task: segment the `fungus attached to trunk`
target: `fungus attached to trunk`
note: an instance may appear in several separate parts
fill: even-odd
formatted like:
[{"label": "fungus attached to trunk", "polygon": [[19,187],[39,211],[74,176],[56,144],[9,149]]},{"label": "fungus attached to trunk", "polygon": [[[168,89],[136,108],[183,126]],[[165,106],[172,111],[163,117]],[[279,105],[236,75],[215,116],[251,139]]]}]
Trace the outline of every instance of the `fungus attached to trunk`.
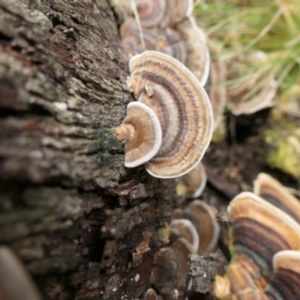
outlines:
[{"label": "fungus attached to trunk", "polygon": [[299,223],[300,223],[300,205],[299,200],[289,193],[285,187],[279,182],[274,178],[269,175],[264,173],[260,173],[257,177],[254,182],[254,193],[265,199],[267,201],[284,211]]},{"label": "fungus attached to trunk", "polygon": [[125,148],[126,152],[125,157],[125,166],[130,168],[138,166],[145,163],[155,156],[160,148],[162,141],[162,133],[159,121],[154,112],[145,104],[137,102],[130,102],[127,108],[127,115],[123,122],[120,126],[115,128],[115,132],[118,139],[125,142]]},{"label": "fungus attached to trunk", "polygon": [[[227,89],[227,106],[231,111],[235,115],[248,114],[252,114],[265,108],[273,106],[278,86],[273,74],[269,72],[268,73],[258,74],[258,72],[252,69],[254,65],[259,65],[266,62],[267,58],[266,54],[261,51],[252,53],[248,53],[230,58],[226,62],[228,72],[227,73],[227,80],[231,82]],[[239,79],[237,83],[233,83],[232,81],[236,80]],[[244,78],[243,82],[240,81]],[[248,77],[246,81],[245,77]]]},{"label": "fungus attached to trunk", "polygon": [[175,29],[182,37],[185,42],[187,57],[186,61],[183,62],[189,70],[193,73],[203,86],[206,84],[208,78],[210,66],[210,56],[205,35],[203,31],[198,27],[194,18],[190,17],[177,25]]},{"label": "fungus attached to trunk", "polygon": [[196,251],[198,254],[207,253],[213,250],[216,246],[219,237],[220,227],[216,219],[216,213],[214,208],[203,201],[198,200],[194,200],[185,210],[178,209],[174,211],[173,218],[174,220],[183,219],[189,220],[194,226],[196,230],[199,237],[199,246]]},{"label": "fungus attached to trunk", "polygon": [[185,196],[189,198],[198,198],[202,193],[206,185],[207,181],[207,177],[205,167],[203,163],[199,162],[197,166],[179,179],[180,184],[184,187],[185,191]]},{"label": "fungus attached to trunk", "polygon": [[[253,193],[247,192],[243,192],[234,198],[231,202],[228,208],[228,213],[231,221],[230,230],[230,249],[232,258],[225,275],[223,281],[218,276],[214,287],[216,295],[220,291],[230,291],[230,295],[227,295],[219,293],[218,299],[238,299],[247,300],[250,294],[256,295],[254,299],[269,299],[265,293],[265,289],[269,280],[272,278],[273,272],[272,262],[277,253],[284,250],[300,250],[300,225],[293,219],[283,211]],[[285,299],[279,297],[274,299]],[[228,283],[229,287],[225,287]]]},{"label": "fungus attached to trunk", "polygon": [[274,274],[268,285],[266,289],[266,294],[271,295],[270,299],[282,299],[286,300],[295,299],[300,299],[300,251],[285,250],[277,253],[273,259],[273,264]]},{"label": "fungus attached to trunk", "polygon": [[190,243],[195,253],[197,252],[199,245],[199,236],[197,231],[195,227],[192,222],[187,219],[174,219],[170,224],[170,230],[171,232],[175,237],[177,239],[181,237],[185,239],[186,241]]},{"label": "fungus attached to trunk", "polygon": [[186,17],[191,15],[193,7],[193,0],[136,0],[137,9],[142,27],[159,27],[163,28],[171,26],[180,22]]},{"label": "fungus attached to trunk", "polygon": [[154,111],[158,118],[162,129],[162,143],[157,155],[146,164],[146,169],[152,176],[162,178],[173,178],[181,176],[187,173],[191,170],[199,163],[205,152],[210,142],[213,128],[213,118],[211,105],[208,97],[204,89],[194,75],[181,63],[175,59],[165,54],[154,51],[146,51],[143,53],[132,57],[129,64],[131,76],[128,82],[128,86],[134,93],[139,102],[147,105]]}]

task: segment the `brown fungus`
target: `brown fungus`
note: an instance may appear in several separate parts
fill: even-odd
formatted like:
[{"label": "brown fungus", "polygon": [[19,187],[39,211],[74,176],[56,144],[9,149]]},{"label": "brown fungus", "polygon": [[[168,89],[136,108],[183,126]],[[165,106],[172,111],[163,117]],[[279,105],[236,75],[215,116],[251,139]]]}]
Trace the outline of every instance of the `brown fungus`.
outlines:
[{"label": "brown fungus", "polygon": [[[250,294],[263,297],[254,299],[267,299],[263,292],[273,273],[272,261],[275,254],[283,250],[300,250],[300,225],[288,215],[284,212],[253,193],[247,192],[243,192],[232,200],[228,208],[228,213],[231,221],[230,230],[230,249],[232,256],[231,262],[227,268],[226,274],[223,279],[228,278],[222,282],[220,278],[216,280],[214,289],[216,294],[220,291],[230,290],[230,295],[219,295],[219,299],[236,299],[247,300]],[[226,285],[226,281],[231,286],[226,289],[217,285],[221,283]]]},{"label": "brown fungus", "polygon": [[216,219],[216,213],[215,208],[209,205],[203,201],[195,200],[183,211],[179,209],[175,210],[173,215],[173,219],[185,219],[190,220],[196,229],[199,237],[199,246],[197,250],[197,254],[207,253],[213,250],[217,243],[219,237],[220,227]]},{"label": "brown fungus", "polygon": [[145,104],[138,102],[130,102],[127,108],[127,115],[123,122],[120,126],[115,128],[115,132],[118,139],[125,142],[125,148],[126,152],[125,157],[125,166],[129,168],[135,167],[145,163],[155,156],[160,148],[162,141],[162,133],[159,121],[154,112]]},{"label": "brown fungus", "polygon": [[185,66],[175,59],[165,54],[154,51],[146,51],[142,53],[131,58],[129,65],[131,75],[128,81],[128,86],[134,93],[139,102],[147,105],[154,111],[158,118],[162,129],[162,143],[157,155],[146,164],[146,169],[152,176],[162,178],[173,178],[181,176],[192,170],[201,160],[210,142],[213,128],[213,118],[211,105],[208,97],[204,89],[194,75]]},{"label": "brown fungus", "polygon": [[7,300],[42,300],[41,296],[36,286],[23,266],[21,262],[9,248],[5,246],[1,246],[0,249],[0,299]]},{"label": "brown fungus", "polygon": [[171,26],[180,22],[186,17],[191,15],[193,7],[193,0],[135,0],[138,13],[142,27],[158,27],[163,28]]},{"label": "brown fungus", "polygon": [[189,172],[183,176],[179,178],[179,183],[185,191],[185,196],[189,198],[198,198],[202,193],[206,185],[207,181],[207,177],[205,167],[203,163],[199,162],[197,166]]},{"label": "brown fungus", "polygon": [[[252,65],[264,63],[268,59],[264,52],[259,51],[252,53],[248,53],[241,55],[232,57],[226,60],[227,74],[227,80],[233,83],[228,85],[227,90],[227,106],[234,115],[248,114],[252,114],[265,108],[273,106],[278,86],[277,82],[276,82],[272,73],[267,73],[259,74],[250,69]],[[247,76],[249,79],[241,81],[239,79],[237,83],[232,82],[233,81]]]},{"label": "brown fungus", "polygon": [[271,300],[276,299],[282,299],[287,300],[300,299],[300,251],[285,250],[277,253],[273,259],[273,264],[274,274],[268,285],[266,289],[266,293],[270,298]]},{"label": "brown fungus", "polygon": [[299,200],[289,193],[285,187],[279,182],[274,178],[269,175],[264,173],[260,173],[257,177],[254,182],[254,193],[265,199],[267,201],[284,211],[299,223],[300,223],[300,205]]},{"label": "brown fungus", "polygon": [[175,219],[171,221],[170,226],[170,231],[173,236],[177,239],[181,237],[191,244],[192,248],[196,254],[199,246],[199,236],[197,231],[195,227],[192,222],[187,219]]},{"label": "brown fungus", "polygon": [[186,55],[186,60],[183,62],[188,69],[193,73],[203,86],[206,84],[208,78],[210,66],[210,56],[205,35],[203,31],[198,27],[194,18],[193,17],[189,17],[175,27],[175,29],[181,36],[185,43]]}]

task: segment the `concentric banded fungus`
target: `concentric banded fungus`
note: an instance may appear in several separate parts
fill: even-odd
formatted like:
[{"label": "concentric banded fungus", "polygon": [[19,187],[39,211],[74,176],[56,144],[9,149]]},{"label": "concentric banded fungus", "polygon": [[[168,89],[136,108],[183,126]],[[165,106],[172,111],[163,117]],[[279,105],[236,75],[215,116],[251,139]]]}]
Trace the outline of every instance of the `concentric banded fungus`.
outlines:
[{"label": "concentric banded fungus", "polygon": [[210,65],[210,72],[207,85],[207,89],[209,92],[209,96],[212,106],[214,118],[214,130],[219,126],[222,121],[223,117],[223,112],[225,108],[226,104],[226,88],[225,84],[226,78],[226,70],[224,62],[221,58],[217,58],[219,52],[216,50],[217,46],[212,44],[210,41],[209,46],[210,52],[215,57],[211,60]]},{"label": "concentric banded fungus", "polygon": [[[277,89],[277,83],[274,79],[273,74],[265,74],[253,75],[250,80],[243,83],[239,83],[228,85],[227,92],[227,106],[234,115],[247,114],[251,114],[268,107],[273,106],[273,99],[275,98]],[[237,56],[232,58],[227,61],[227,70],[231,70],[227,74],[227,80],[230,81],[245,76],[245,74],[251,75],[249,71],[251,65],[256,64],[264,63],[266,59],[265,53],[261,52],[256,52],[254,53],[250,53],[243,56]]]},{"label": "concentric banded fungus", "polygon": [[[228,213],[232,222],[230,234],[231,236],[231,245],[232,259],[227,269],[226,275],[230,283],[230,290],[233,295],[240,295],[236,298],[232,297],[232,299],[249,299],[240,297],[248,289],[259,291],[263,291],[272,274],[272,259],[277,252],[284,250],[300,250],[300,225],[283,211],[250,192],[243,192],[232,200],[228,208]],[[220,290],[216,285],[214,290]]]},{"label": "concentric banded fungus", "polygon": [[260,173],[254,182],[254,193],[265,199],[267,201],[284,211],[299,223],[300,223],[300,205],[299,200],[287,191],[285,187],[280,184],[277,180],[269,175],[262,173]]},{"label": "concentric banded fungus", "polygon": [[165,54],[153,51],[145,51],[144,53],[132,57],[129,64],[131,75],[128,85],[134,93],[139,102],[146,104],[154,111],[158,118],[161,125],[163,138],[161,146],[158,152],[154,158],[146,164],[146,169],[152,176],[162,178],[172,178],[182,176],[191,170],[198,164],[207,148],[211,139],[213,126],[213,118],[211,105],[208,97],[205,91],[199,82],[191,72],[183,65],[175,59]]},{"label": "concentric banded fungus", "polygon": [[205,35],[201,29],[197,25],[193,17],[189,17],[182,22],[178,24],[175,29],[182,37],[185,42],[187,55],[186,54],[187,59],[183,62],[186,66],[196,77],[200,81],[203,86],[206,84],[208,78],[210,65],[210,56],[207,44]]},{"label": "concentric banded fungus", "polygon": [[179,300],[185,292],[187,284],[187,277],[189,269],[188,263],[190,254],[195,254],[191,246],[184,238],[180,238],[174,242],[168,247],[160,249],[154,256],[152,273],[151,274],[150,282],[154,285],[161,295],[172,290],[176,289],[179,293]]},{"label": "concentric banded fungus", "polygon": [[198,200],[194,200],[184,211],[178,209],[174,212],[173,217],[175,219],[180,219],[184,218],[191,221],[195,227],[197,231],[199,238],[200,243],[197,251],[198,254],[205,253],[212,251],[215,247],[219,237],[220,227],[216,220],[214,208],[210,206],[206,203],[202,201]]},{"label": "concentric banded fungus", "polygon": [[171,233],[175,236],[176,239],[183,237],[186,241],[190,243],[195,253],[197,252],[199,245],[199,236],[194,225],[189,220],[185,219],[174,219],[170,224],[170,229]]},{"label": "concentric banded fungus", "polygon": [[273,263],[274,275],[270,281],[266,289],[266,294],[271,296],[270,299],[284,299],[289,300],[295,299],[300,299],[300,252],[296,251],[286,250],[287,251],[282,251],[276,254],[273,259]]},{"label": "concentric banded fungus", "polygon": [[177,32],[170,28],[161,29],[155,28],[139,28],[135,20],[129,18],[121,27],[120,32],[122,40],[122,45],[128,55],[129,58],[146,50],[155,50],[169,55],[173,57],[182,62],[186,61],[186,49],[185,43]]},{"label": "concentric banded fungus", "polygon": [[137,9],[142,27],[159,27],[163,28],[171,26],[180,22],[187,16],[191,15],[193,7],[193,0],[136,0]]},{"label": "concentric banded fungus", "polygon": [[12,252],[8,247],[2,246],[0,249],[0,299],[7,300],[40,300],[42,299],[35,285],[19,260]]},{"label": "concentric banded fungus", "polygon": [[118,139],[125,142],[125,147],[126,151],[125,158],[125,166],[129,168],[138,166],[148,161],[157,154],[162,142],[162,133],[159,121],[154,112],[145,104],[137,102],[130,102],[127,108],[127,115],[123,122],[119,127],[114,129]]},{"label": "concentric banded fungus", "polygon": [[207,177],[204,164],[201,161],[196,167],[179,179],[180,183],[181,184],[185,187],[186,191],[186,197],[191,198],[198,198],[202,193],[206,185],[207,181]]}]

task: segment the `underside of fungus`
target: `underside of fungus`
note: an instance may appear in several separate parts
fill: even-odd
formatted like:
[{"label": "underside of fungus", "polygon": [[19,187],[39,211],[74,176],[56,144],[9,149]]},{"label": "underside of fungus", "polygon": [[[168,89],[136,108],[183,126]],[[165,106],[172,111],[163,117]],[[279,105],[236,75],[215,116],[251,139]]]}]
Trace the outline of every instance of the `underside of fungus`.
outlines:
[{"label": "underside of fungus", "polygon": [[155,156],[160,148],[162,141],[162,135],[160,123],[154,112],[145,104],[138,102],[130,102],[127,108],[127,115],[123,122],[119,127],[115,128],[115,132],[118,139],[124,142],[126,151],[125,158],[125,166],[129,168],[135,167],[145,163]]},{"label": "underside of fungus", "polygon": [[208,97],[204,89],[194,75],[182,64],[175,59],[167,55],[154,51],[146,51],[143,53],[132,57],[129,64],[131,74],[128,85],[140,103],[143,103],[150,107],[156,114],[160,123],[162,131],[162,143],[157,155],[146,164],[146,169],[152,176],[162,178],[172,178],[182,176],[191,170],[199,163],[207,148],[211,139],[213,126],[213,118],[211,105]]}]

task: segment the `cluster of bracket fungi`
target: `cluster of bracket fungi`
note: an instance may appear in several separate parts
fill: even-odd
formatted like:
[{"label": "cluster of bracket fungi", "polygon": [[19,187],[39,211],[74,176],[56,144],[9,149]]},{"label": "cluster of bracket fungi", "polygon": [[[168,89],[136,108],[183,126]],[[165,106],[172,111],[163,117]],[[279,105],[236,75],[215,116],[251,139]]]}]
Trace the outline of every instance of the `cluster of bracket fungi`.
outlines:
[{"label": "cluster of bracket fungi", "polygon": [[235,197],[231,202],[228,208],[228,212],[230,219],[230,242],[231,260],[224,276],[217,275],[214,285],[214,293],[218,299],[247,300],[251,299],[255,300],[300,299],[300,201],[291,194],[277,180],[266,174],[260,173],[254,183],[254,192],[244,192]]},{"label": "cluster of bracket fungi", "polygon": [[[206,172],[201,160],[210,142],[213,132],[221,122],[225,105],[236,115],[253,113],[266,107],[272,106],[277,88],[277,84],[272,74],[258,74],[244,84],[239,83],[226,86],[223,82],[237,78],[246,70],[245,64],[264,62],[267,57],[261,52],[237,55],[224,61],[218,58],[218,49],[214,43],[206,41],[205,35],[197,25],[192,15],[192,0],[131,0],[133,14],[127,18],[121,28],[122,45],[129,58],[130,77],[128,81],[128,86],[137,100],[128,105],[126,117],[121,125],[115,129],[118,139],[125,143],[125,167],[135,167],[144,164],[148,173],[157,178],[179,178],[179,184],[187,198],[199,198],[206,184]],[[266,174],[260,174],[255,182],[254,193],[244,192],[234,198],[228,207],[231,260],[224,275],[216,275],[213,294],[220,300],[279,299],[300,299],[300,202],[286,191],[280,183]],[[220,228],[216,218],[216,209],[202,201],[194,200],[187,208],[175,210],[169,227],[170,233],[170,243],[155,254],[150,282],[153,288],[149,288],[144,298],[148,300],[163,299],[183,299],[188,288],[188,258],[190,254],[202,254],[214,250],[218,241]],[[208,85],[209,97],[203,88]],[[210,60],[210,51],[214,58]]]}]

